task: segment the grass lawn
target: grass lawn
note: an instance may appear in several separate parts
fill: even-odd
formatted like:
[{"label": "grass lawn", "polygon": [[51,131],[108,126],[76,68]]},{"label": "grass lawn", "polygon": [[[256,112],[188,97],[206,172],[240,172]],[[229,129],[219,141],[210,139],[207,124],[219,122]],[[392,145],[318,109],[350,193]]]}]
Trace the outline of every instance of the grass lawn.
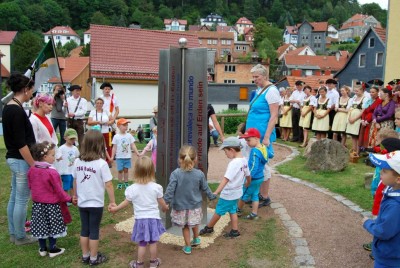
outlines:
[{"label": "grass lawn", "polygon": [[307,181],[311,182],[328,189],[333,192],[342,195],[358,205],[362,208],[368,211],[372,208],[372,198],[370,190],[364,188],[364,173],[374,172],[374,168],[365,165],[364,160],[366,158],[360,158],[357,164],[349,163],[346,169],[341,172],[316,172],[308,169],[305,164],[306,162],[306,158],[302,156],[304,149],[298,147],[298,143],[282,142],[282,144],[293,146],[299,149],[300,153],[296,158],[277,167],[277,170],[281,173]]}]

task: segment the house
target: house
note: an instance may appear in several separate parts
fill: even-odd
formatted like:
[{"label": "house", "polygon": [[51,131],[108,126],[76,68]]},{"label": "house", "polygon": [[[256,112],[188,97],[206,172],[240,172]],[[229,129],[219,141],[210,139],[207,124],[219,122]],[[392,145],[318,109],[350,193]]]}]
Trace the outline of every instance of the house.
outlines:
[{"label": "house", "polygon": [[319,88],[321,82],[325,82],[328,79],[332,78],[332,75],[321,75],[323,76],[317,75],[313,75],[311,76],[304,77],[294,76],[286,76],[280,80],[275,84],[278,88],[283,87],[287,88],[285,87],[295,88],[295,82],[299,80],[303,81],[306,85],[308,85],[312,88]]},{"label": "house", "polygon": [[315,52],[308,46],[303,46],[305,47],[300,47],[293,50],[288,51],[287,54],[288,55],[292,55],[309,56],[316,56]]},{"label": "house", "polygon": [[277,57],[278,61],[281,61],[283,59],[284,55],[288,53],[288,52],[296,49],[296,47],[294,45],[285,43],[285,44],[281,45],[283,46],[278,47],[277,52]]},{"label": "house", "polygon": [[308,45],[316,52],[325,53],[326,45],[326,39],[328,31],[328,22],[309,22],[305,20],[304,22],[297,26],[297,35],[298,33],[297,47]]},{"label": "house", "polygon": [[339,37],[338,30],[332,25],[328,25],[328,31],[327,29],[328,34],[328,38],[329,37],[333,39],[338,39]]},{"label": "house", "polygon": [[50,39],[52,35],[53,37],[54,42],[57,46],[59,42],[63,46],[67,43],[71,41],[73,41],[78,45],[82,44],[79,36],[71,27],[67,26],[56,26],[48,31],[48,32],[44,33],[44,42],[47,43]]},{"label": "house", "polygon": [[201,25],[205,25],[210,27],[217,26],[227,26],[227,23],[223,20],[222,16],[221,16],[217,14],[211,13],[211,14],[206,17],[207,18],[202,18],[200,19],[200,23]]},{"label": "house", "polygon": [[257,88],[254,83],[240,84],[228,84],[210,83],[208,86],[208,103],[212,104],[214,109],[216,113],[220,113],[224,110],[231,109],[248,110],[249,106],[249,101],[251,94],[251,92]]},{"label": "house", "polygon": [[253,51],[251,44],[252,43],[250,43],[246,41],[237,41],[235,42],[234,43],[234,47],[232,55],[235,59],[245,55]]},{"label": "house", "polygon": [[[215,64],[215,76],[214,81],[215,83],[232,84],[249,84],[254,83],[252,75],[250,71],[253,66],[258,62],[231,62],[227,60],[217,61]],[[270,65],[263,64],[268,70]]]},{"label": "house", "polygon": [[391,1],[390,5],[390,9],[388,9],[387,33],[386,50],[385,60],[384,77],[384,81],[387,83],[392,80],[400,77],[400,68],[399,70],[400,55],[398,34],[400,31],[400,24],[398,23],[398,19],[397,15],[400,10],[400,1]]},{"label": "house", "polygon": [[254,40],[254,36],[255,28],[253,27],[249,28],[245,28],[244,32],[243,36],[244,34],[244,40],[248,42],[249,42],[250,45],[253,46]]},{"label": "house", "polygon": [[253,24],[250,20],[245,17],[242,17],[238,19],[235,25],[239,33],[239,34],[243,35],[245,33],[245,29],[252,28],[253,28],[254,25]]},{"label": "house", "polygon": [[361,81],[368,81],[375,78],[381,78],[383,77],[386,40],[386,29],[370,27],[360,42],[356,49],[342,69],[333,76],[338,79],[341,84],[352,85],[354,80]]},{"label": "house", "polygon": [[86,45],[90,43],[91,36],[90,29],[84,32],[84,45]]},{"label": "house", "polygon": [[168,31],[185,31],[186,26],[187,24],[187,20],[179,20],[175,18],[171,19],[164,19],[165,30]]},{"label": "house", "polygon": [[239,33],[236,27],[234,26],[217,26],[216,29],[217,32],[232,32],[234,35],[234,40],[235,42],[239,39],[238,38]]},{"label": "house", "polygon": [[206,25],[189,25],[189,27],[188,31],[191,32],[209,31],[211,31],[211,27],[210,27]]},{"label": "house", "polygon": [[297,32],[297,27],[295,26],[286,26],[283,35],[283,42],[286,44],[291,44],[297,46],[297,41],[298,37]]},{"label": "house", "polygon": [[12,63],[11,46],[14,41],[16,37],[18,32],[16,31],[4,31],[0,30],[0,51],[4,56],[1,57],[1,66],[2,64],[1,71],[1,76],[4,77],[8,77],[10,72],[12,71]]},{"label": "house", "polygon": [[355,14],[350,18],[343,23],[340,29],[338,34],[339,36],[339,41],[346,41],[350,39],[355,39],[353,38],[358,37],[362,38],[366,32],[367,32],[370,27],[375,28],[382,28],[381,23],[372,16],[368,15],[360,14]]},{"label": "house", "polygon": [[234,33],[230,32],[225,32],[205,31],[199,31],[201,32],[196,32],[199,41],[200,47],[205,47],[209,50],[217,52],[216,53],[216,57],[219,58],[223,57],[229,53],[232,53],[234,48]]},{"label": "house", "polygon": [[348,51],[341,51],[332,56],[321,56],[299,55],[290,55],[290,53],[286,54],[284,58],[282,66],[280,70],[283,76],[288,75],[302,76],[321,75],[329,75],[334,74],[341,70],[348,60],[349,56]]},{"label": "house", "polygon": [[183,37],[187,39],[187,48],[199,47],[198,38],[195,34],[184,32],[160,31],[98,25],[91,25],[90,29],[91,33],[91,41],[90,74],[92,86],[92,92],[91,99],[94,99],[102,94],[99,87],[105,81],[109,82],[113,85],[114,91],[120,103],[120,115],[147,115],[151,114],[152,109],[158,102],[159,56],[161,49],[167,49],[171,47],[178,47],[178,40]]}]

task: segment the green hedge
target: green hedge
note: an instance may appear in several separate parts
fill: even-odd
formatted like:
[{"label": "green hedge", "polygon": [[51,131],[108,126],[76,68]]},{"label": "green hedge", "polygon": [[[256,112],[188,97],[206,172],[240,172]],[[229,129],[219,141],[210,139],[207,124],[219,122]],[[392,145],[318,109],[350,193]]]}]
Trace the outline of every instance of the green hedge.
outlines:
[{"label": "green hedge", "polygon": [[[243,116],[241,117],[225,117],[224,126],[224,133],[227,134],[236,134],[238,125],[241,123],[243,123],[245,121],[245,117]],[[219,113],[222,114],[226,114],[247,113],[247,111],[242,109],[239,110],[235,109],[226,109],[228,110],[223,110]]]}]

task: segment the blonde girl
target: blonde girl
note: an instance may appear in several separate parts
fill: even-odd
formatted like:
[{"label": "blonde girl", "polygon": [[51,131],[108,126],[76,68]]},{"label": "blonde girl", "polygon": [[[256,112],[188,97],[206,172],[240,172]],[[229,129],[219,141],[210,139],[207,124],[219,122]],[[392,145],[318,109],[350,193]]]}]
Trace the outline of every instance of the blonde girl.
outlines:
[{"label": "blonde girl", "polygon": [[291,88],[286,90],[286,94],[281,100],[281,113],[282,117],[280,119],[280,126],[282,130],[282,134],[283,138],[284,141],[288,141],[291,132],[292,126],[292,112],[291,114],[292,105],[290,102],[290,97],[292,93],[292,92]]},{"label": "blonde girl", "polygon": [[109,207],[116,206],[112,182],[112,175],[107,163],[103,158],[105,154],[104,143],[104,138],[100,131],[92,130],[87,131],[80,146],[80,154],[79,158],[75,159],[73,171],[74,183],[74,187],[78,200],[78,205],[81,223],[80,242],[82,253],[82,263],[91,265],[91,266],[100,264],[106,261],[107,257],[103,254],[98,252],[100,224],[104,208],[104,194],[107,189],[109,200]]},{"label": "blonde girl", "polygon": [[360,130],[361,121],[361,117],[364,110],[363,107],[364,96],[364,92],[361,86],[355,86],[354,91],[355,95],[349,102],[347,109],[348,109],[348,122],[346,128],[346,133],[352,136],[352,150],[351,150],[354,154],[354,156],[358,156],[359,153],[358,138]]},{"label": "blonde girl", "polygon": [[[195,168],[197,161],[197,153],[194,147],[186,145],[180,149],[178,161],[179,167],[171,173],[168,186],[166,190],[165,197],[166,202],[172,207],[171,216],[173,224],[182,228],[185,245],[182,249],[185,254],[191,254],[192,250],[192,246],[197,246],[201,243],[199,236],[199,226],[203,215],[201,206],[202,204],[202,192],[206,193],[210,200],[217,198],[211,191],[207,183],[205,176],[203,172]],[[192,229],[193,235],[193,240],[190,240],[190,229]]]},{"label": "blonde girl", "polygon": [[329,130],[329,116],[328,116],[331,109],[332,102],[327,97],[327,87],[323,86],[319,88],[319,95],[320,95],[318,99],[316,108],[314,110],[314,117],[312,126],[312,130],[316,132],[316,136],[317,140],[320,140],[326,138],[326,135]]},{"label": "blonde girl", "polygon": [[346,130],[348,113],[347,106],[349,102],[349,96],[351,89],[347,86],[343,86],[340,90],[341,96],[339,100],[339,105],[335,108],[336,112],[333,122],[332,127],[332,132],[334,132],[333,136],[333,140],[338,140],[338,136],[341,135],[341,142],[344,147],[346,144],[346,140],[347,136],[345,132]]},{"label": "blonde girl", "polygon": [[303,128],[303,143],[299,146],[302,147],[306,147],[308,142],[308,130],[311,129],[312,117],[313,110],[315,106],[316,99],[311,93],[312,89],[310,86],[306,85],[303,90],[306,96],[305,97],[302,104],[300,121],[299,122],[299,126]]},{"label": "blonde girl", "polygon": [[132,203],[134,208],[134,215],[135,221],[131,238],[131,240],[138,244],[138,253],[137,260],[133,260],[129,263],[129,267],[134,268],[143,268],[147,245],[149,245],[150,257],[150,267],[158,267],[161,263],[161,259],[157,257],[157,243],[159,240],[161,235],[166,231],[161,221],[159,206],[161,207],[164,212],[168,210],[168,207],[163,198],[163,187],[155,182],[155,169],[150,157],[144,156],[136,160],[134,167],[134,177],[135,183],[129,186],[125,191],[125,200],[118,205],[119,206],[109,208],[109,211],[114,213],[118,211]]}]

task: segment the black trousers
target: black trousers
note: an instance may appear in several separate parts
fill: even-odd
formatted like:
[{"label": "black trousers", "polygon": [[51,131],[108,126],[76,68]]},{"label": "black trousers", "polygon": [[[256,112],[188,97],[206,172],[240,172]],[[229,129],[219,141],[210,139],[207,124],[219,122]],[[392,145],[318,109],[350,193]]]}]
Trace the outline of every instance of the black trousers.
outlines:
[{"label": "black trousers", "polygon": [[292,108],[292,124],[293,140],[303,141],[303,132],[301,127],[299,127],[299,123],[301,114],[301,110],[297,108]]},{"label": "black trousers", "polygon": [[78,135],[78,137],[79,147],[82,143],[82,142],[84,134],[84,123],[82,119],[75,119],[69,118],[67,122],[68,122],[68,128],[72,128],[76,130]]},{"label": "black trousers", "polygon": [[[329,139],[333,139],[333,132],[331,130],[333,123],[336,112],[335,110],[331,110],[329,113],[329,130],[327,136]],[[340,138],[340,135],[338,135],[338,138]]]}]

